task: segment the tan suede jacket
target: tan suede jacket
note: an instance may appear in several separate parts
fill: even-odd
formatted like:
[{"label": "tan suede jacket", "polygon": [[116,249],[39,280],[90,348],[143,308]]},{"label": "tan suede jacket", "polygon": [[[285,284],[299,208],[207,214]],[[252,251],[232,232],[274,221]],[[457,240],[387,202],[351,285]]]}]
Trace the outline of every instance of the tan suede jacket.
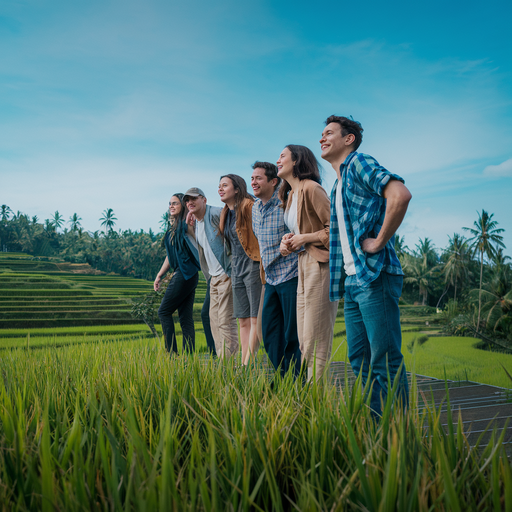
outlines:
[{"label": "tan suede jacket", "polygon": [[[328,195],[321,185],[312,180],[306,179],[299,182],[297,202],[297,222],[300,234],[312,233],[317,234],[318,238],[317,242],[305,244],[305,249],[311,256],[319,262],[329,262],[329,237],[330,215],[330,201]],[[288,197],[287,206],[291,204],[292,191]]]},{"label": "tan suede jacket", "polygon": [[[254,234],[252,227],[252,209],[254,201],[248,198],[245,198],[241,205],[241,211],[240,222],[236,224],[236,231],[240,242],[247,256],[254,261],[260,261],[261,259],[258,241]],[[229,209],[227,205],[225,205],[221,213],[219,226],[220,232],[224,233],[224,227],[226,222],[227,214]]]}]

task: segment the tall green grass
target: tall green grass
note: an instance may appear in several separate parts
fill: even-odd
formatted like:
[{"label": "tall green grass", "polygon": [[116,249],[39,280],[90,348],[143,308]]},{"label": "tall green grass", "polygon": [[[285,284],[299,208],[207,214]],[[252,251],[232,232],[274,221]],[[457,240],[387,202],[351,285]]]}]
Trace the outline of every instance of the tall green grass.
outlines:
[{"label": "tall green grass", "polygon": [[115,344],[103,343],[34,351],[19,349],[5,353],[0,360],[0,504],[1,510],[83,510],[423,510],[512,510],[512,472],[500,438],[484,449],[470,449],[460,425],[444,433],[436,410],[411,410],[405,415],[386,404],[382,421],[375,426],[358,387],[340,392],[325,384],[303,387],[289,378],[271,384],[269,375],[256,367],[245,371],[234,366],[232,361],[225,364],[195,356],[171,358],[154,343],[135,341]]}]

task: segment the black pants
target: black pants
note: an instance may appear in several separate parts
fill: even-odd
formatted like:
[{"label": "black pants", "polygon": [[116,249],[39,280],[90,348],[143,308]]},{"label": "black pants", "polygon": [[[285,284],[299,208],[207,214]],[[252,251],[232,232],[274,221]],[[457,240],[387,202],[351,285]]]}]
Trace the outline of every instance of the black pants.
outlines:
[{"label": "black pants", "polygon": [[183,341],[183,350],[192,353],[195,349],[195,334],[193,316],[193,306],[198,279],[198,272],[187,281],[179,269],[175,271],[168,286],[158,312],[159,317],[161,322],[165,340],[165,347],[167,351],[178,353],[177,347],[174,323],[173,314],[178,309],[179,321],[182,329]]},{"label": "black pants", "polygon": [[210,278],[207,283],[207,288],[203,305],[201,312],[201,316],[208,350],[213,356],[216,356],[216,352],[215,345],[210,325],[210,316],[209,312],[210,306]]}]

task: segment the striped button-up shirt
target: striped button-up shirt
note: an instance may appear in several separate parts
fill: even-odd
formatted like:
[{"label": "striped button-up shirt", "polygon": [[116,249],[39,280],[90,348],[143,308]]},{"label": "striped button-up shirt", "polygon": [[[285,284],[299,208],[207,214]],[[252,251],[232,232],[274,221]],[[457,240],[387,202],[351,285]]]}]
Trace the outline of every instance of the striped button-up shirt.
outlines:
[{"label": "striped button-up shirt", "polygon": [[[376,238],[382,227],[385,215],[386,203],[383,193],[385,187],[391,178],[404,182],[403,178],[389,172],[372,157],[361,153],[353,152],[345,160],[340,169],[342,184],[343,214],[351,253],[355,264],[357,285],[365,288],[378,277],[381,271],[396,275],[403,275],[400,263],[394,249],[394,235],[382,250],[374,254],[366,254],[361,247],[361,241],[367,238]],[[342,298],[344,291],[344,281],[345,277],[344,266],[336,207],[336,196],[338,181],[336,180],[331,193],[330,244],[329,266],[330,270],[330,301],[336,301]]]},{"label": "striped button-up shirt", "polygon": [[264,205],[261,200],[257,199],[253,206],[252,215],[252,220],[253,230],[259,244],[262,262],[265,273],[265,278],[267,283],[274,286],[290,280],[298,275],[298,258],[297,253],[292,253],[285,257],[282,256],[279,249],[281,240],[284,234],[289,232],[284,222],[284,215],[283,208],[280,207],[281,202],[278,197],[278,190],[276,189],[270,200]]}]

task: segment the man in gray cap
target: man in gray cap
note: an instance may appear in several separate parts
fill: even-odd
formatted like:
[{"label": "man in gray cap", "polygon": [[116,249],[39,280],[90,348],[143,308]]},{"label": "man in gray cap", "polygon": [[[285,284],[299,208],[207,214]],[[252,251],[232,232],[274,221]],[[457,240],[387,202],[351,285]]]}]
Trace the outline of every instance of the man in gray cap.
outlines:
[{"label": "man in gray cap", "polygon": [[210,302],[209,313],[211,330],[215,344],[216,354],[222,358],[228,358],[238,352],[238,330],[236,320],[233,316],[233,299],[230,275],[231,271],[231,259],[226,251],[223,237],[219,231],[220,214],[223,208],[209,206],[203,191],[196,187],[192,187],[184,194],[184,200],[190,213],[194,217],[191,221],[195,227],[195,235],[198,247],[201,268],[206,278],[209,282]]}]

